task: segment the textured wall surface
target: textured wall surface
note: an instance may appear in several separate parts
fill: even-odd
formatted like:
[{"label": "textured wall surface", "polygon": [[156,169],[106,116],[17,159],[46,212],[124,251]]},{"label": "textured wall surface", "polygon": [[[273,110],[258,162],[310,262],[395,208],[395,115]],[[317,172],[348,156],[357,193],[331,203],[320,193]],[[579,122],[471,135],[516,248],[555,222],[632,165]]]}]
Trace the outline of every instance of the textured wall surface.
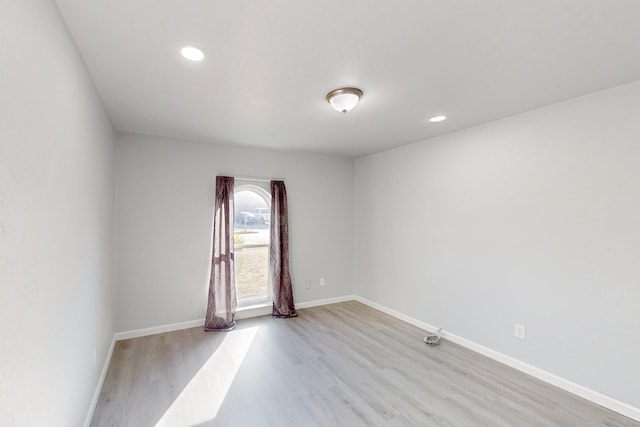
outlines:
[{"label": "textured wall surface", "polygon": [[[287,186],[290,223],[290,263],[295,302],[302,302],[353,294],[353,160],[340,157],[233,147],[124,133],[119,136],[116,152],[117,234],[117,330],[122,331],[204,318],[209,278],[215,175],[231,175],[241,177],[264,177],[284,180]],[[319,287],[319,278],[326,278],[326,287]],[[311,290],[304,286],[305,280],[312,280]]]},{"label": "textured wall surface", "polygon": [[[355,160],[355,269],[357,294],[634,406],[640,408],[640,375],[637,364],[640,359],[640,285],[640,167],[640,83],[634,83],[416,144]],[[514,338],[514,322],[528,327],[525,341]]]},{"label": "textured wall surface", "polygon": [[0,426],[77,426],[82,424],[99,377],[114,332],[112,316],[113,302],[113,149],[115,133],[91,80],[54,2],[43,0],[0,1],[0,174]]}]

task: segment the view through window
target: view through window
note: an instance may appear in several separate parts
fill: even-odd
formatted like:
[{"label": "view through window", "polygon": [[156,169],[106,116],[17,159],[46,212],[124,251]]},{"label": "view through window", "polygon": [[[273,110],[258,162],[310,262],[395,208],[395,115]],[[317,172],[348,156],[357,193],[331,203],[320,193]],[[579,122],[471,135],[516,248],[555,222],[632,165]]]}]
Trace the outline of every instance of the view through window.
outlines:
[{"label": "view through window", "polygon": [[254,302],[270,298],[269,273],[270,216],[270,195],[265,189],[251,185],[236,185],[234,196],[235,213],[234,224],[234,241],[235,283],[238,303]]}]

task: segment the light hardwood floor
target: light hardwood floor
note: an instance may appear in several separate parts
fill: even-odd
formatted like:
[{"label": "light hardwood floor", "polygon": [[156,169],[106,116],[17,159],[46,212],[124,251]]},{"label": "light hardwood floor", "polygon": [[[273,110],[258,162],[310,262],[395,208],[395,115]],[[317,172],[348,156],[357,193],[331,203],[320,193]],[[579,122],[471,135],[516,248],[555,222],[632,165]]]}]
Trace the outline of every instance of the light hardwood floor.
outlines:
[{"label": "light hardwood floor", "polygon": [[634,421],[563,391],[448,341],[435,348],[424,345],[423,331],[356,301],[300,310],[296,319],[275,319],[264,317],[239,321],[237,329],[229,333],[206,333],[196,328],[118,342],[92,422],[92,426],[377,426],[489,426],[493,427],[540,426],[640,426]]}]

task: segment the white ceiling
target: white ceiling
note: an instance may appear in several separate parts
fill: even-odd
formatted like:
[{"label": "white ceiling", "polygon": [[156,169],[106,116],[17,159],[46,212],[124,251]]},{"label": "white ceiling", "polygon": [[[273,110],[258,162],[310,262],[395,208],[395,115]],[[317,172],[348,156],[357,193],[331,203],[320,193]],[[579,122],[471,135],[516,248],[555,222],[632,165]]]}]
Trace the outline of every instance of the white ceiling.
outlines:
[{"label": "white ceiling", "polygon": [[[640,79],[640,1],[634,0],[320,0],[228,0],[56,0],[84,58],[117,129],[151,134],[280,149],[304,150],[350,156],[365,155]],[[344,86],[356,86],[365,93],[357,108],[345,115],[335,112],[324,99],[327,91]],[[205,51],[205,61],[191,64],[180,56],[179,48],[191,44]],[[428,123],[428,117],[444,113],[450,119],[438,124]]]}]

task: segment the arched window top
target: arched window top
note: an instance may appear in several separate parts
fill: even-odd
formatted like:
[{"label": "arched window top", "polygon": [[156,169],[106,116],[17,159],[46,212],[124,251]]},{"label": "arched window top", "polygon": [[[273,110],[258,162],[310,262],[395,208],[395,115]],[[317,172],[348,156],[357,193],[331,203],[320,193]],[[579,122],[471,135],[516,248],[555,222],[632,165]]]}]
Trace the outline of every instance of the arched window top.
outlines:
[{"label": "arched window top", "polygon": [[259,185],[253,184],[247,184],[240,181],[236,181],[234,192],[237,194],[243,192],[253,193],[260,198],[263,202],[265,207],[270,209],[271,205],[271,196],[269,190]]}]

